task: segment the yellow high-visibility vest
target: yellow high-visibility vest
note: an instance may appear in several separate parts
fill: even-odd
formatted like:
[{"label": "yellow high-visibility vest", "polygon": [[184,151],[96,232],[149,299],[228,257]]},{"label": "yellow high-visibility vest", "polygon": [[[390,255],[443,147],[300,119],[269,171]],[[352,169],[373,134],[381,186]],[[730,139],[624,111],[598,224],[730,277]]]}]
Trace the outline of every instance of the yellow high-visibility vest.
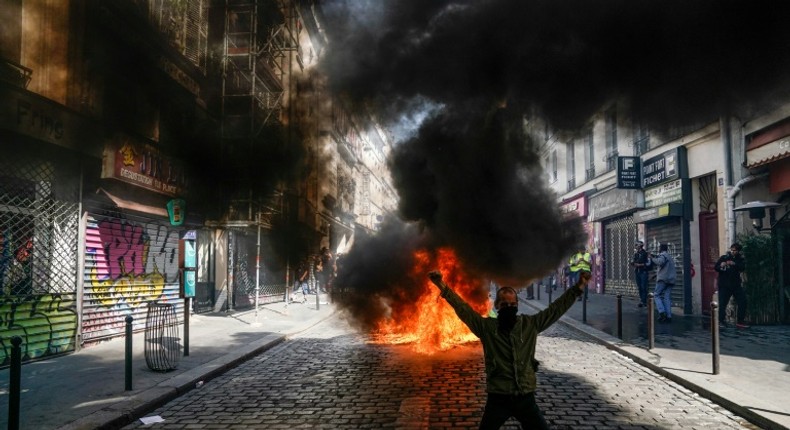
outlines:
[{"label": "yellow high-visibility vest", "polygon": [[589,272],[591,271],[591,255],[588,251],[583,253],[577,253],[572,256],[569,262],[570,270],[572,272],[577,272],[583,270]]}]

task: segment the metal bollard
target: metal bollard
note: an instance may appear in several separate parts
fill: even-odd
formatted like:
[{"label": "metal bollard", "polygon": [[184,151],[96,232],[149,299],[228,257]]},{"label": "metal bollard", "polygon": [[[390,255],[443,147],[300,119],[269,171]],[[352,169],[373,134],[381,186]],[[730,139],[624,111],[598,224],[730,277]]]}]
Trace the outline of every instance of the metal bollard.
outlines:
[{"label": "metal bollard", "polygon": [[183,316],[184,320],[184,329],[183,333],[184,341],[183,343],[184,347],[184,356],[189,356],[189,333],[191,306],[191,297],[185,297],[184,314]]},{"label": "metal bollard", "polygon": [[133,318],[130,314],[125,318],[126,324],[126,329],[125,336],[126,334],[125,345],[125,391],[132,391],[132,331],[132,324]]},{"label": "metal bollard", "polygon": [[647,322],[648,326],[648,349],[653,349],[655,344],[654,317],[654,294],[649,292],[648,297],[648,313],[647,311],[648,318]]},{"label": "metal bollard", "polygon": [[20,421],[21,387],[21,356],[22,358],[21,348],[22,338],[14,335],[11,339],[12,347],[11,352],[10,375],[10,385],[8,417],[8,430],[18,430]]},{"label": "metal bollard", "polygon": [[550,285],[548,288],[548,303],[550,304],[552,303],[553,287]]},{"label": "metal bollard", "polygon": [[541,288],[544,286],[540,283],[535,286],[536,292],[536,297],[538,301],[541,299],[540,292],[541,294]]},{"label": "metal bollard", "polygon": [[622,339],[623,338],[622,329],[622,295],[618,293],[617,298],[617,332],[618,338]]},{"label": "metal bollard", "polygon": [[587,323],[587,301],[586,299],[588,291],[588,287],[589,286],[585,285],[584,290],[581,297],[582,297],[582,303],[583,301],[582,310],[582,319],[583,323]]},{"label": "metal bollard", "polygon": [[717,376],[720,372],[720,354],[719,331],[719,323],[717,309],[718,311],[718,303],[714,301],[711,304],[711,317],[712,363],[712,374]]}]

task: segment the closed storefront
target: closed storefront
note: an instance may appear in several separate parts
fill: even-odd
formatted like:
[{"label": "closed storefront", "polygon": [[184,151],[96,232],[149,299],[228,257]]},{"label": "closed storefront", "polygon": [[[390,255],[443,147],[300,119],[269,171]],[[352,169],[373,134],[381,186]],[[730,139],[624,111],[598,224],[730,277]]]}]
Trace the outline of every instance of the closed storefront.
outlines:
[{"label": "closed storefront", "polygon": [[[684,258],[683,252],[684,246],[682,230],[682,219],[679,217],[672,217],[648,222],[645,225],[645,249],[650,253],[659,254],[659,244],[667,244],[668,248],[668,252],[674,261],[676,272],[676,279],[674,288],[672,290],[672,306],[682,308],[685,300],[684,295],[685,288],[683,264]],[[649,280],[649,289],[653,292],[655,285],[655,276],[656,272],[652,270]]]},{"label": "closed storefront", "polygon": [[634,270],[629,264],[634,254],[634,244],[637,239],[637,228],[632,216],[629,215],[608,220],[603,223],[604,237],[605,272],[605,282],[607,294],[621,294],[627,297],[639,298],[636,286]]},{"label": "closed storefront", "polygon": [[[78,323],[77,303],[79,211],[79,162],[64,153],[51,149],[26,153],[21,150],[0,159],[0,289],[2,296],[0,312],[3,329],[0,338],[0,366],[9,364],[11,344],[8,340],[13,336],[22,337],[22,360],[31,360],[74,350]],[[13,139],[0,137],[3,145],[22,145]]]},{"label": "closed storefront", "polygon": [[628,189],[611,189],[600,193],[590,198],[589,209],[590,214],[589,219],[601,225],[601,236],[598,245],[599,253],[603,261],[601,265],[602,269],[603,291],[607,294],[622,294],[628,297],[638,297],[633,271],[629,264],[634,252],[634,244],[637,239],[637,227],[631,214],[636,210],[643,207],[643,195],[640,190]]},{"label": "closed storefront", "polygon": [[86,218],[83,301],[82,312],[82,343],[87,344],[125,334],[125,316],[132,315],[134,330],[142,330],[144,326],[148,303],[154,301],[173,304],[177,307],[176,313],[180,318],[183,313],[183,299],[179,298],[178,244],[181,228],[171,227],[166,217],[119,208],[105,197],[99,196],[86,202]]}]

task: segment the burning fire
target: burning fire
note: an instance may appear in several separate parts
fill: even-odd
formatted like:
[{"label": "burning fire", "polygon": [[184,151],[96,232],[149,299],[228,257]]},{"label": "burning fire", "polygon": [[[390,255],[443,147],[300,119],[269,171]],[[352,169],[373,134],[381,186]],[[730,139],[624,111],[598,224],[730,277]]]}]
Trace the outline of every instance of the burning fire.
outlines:
[{"label": "burning fire", "polygon": [[448,349],[456,345],[476,340],[476,338],[456,315],[454,310],[439,295],[439,291],[427,277],[428,272],[436,269],[440,270],[446,283],[479,313],[484,316],[490,308],[487,295],[482,293],[479,281],[473,281],[463,270],[453,250],[444,248],[438,251],[435,257],[425,250],[415,251],[414,266],[409,276],[422,287],[422,293],[416,302],[405,306],[391,307],[390,317],[379,322],[374,334],[376,343],[398,344],[411,343],[416,353],[431,354]]}]

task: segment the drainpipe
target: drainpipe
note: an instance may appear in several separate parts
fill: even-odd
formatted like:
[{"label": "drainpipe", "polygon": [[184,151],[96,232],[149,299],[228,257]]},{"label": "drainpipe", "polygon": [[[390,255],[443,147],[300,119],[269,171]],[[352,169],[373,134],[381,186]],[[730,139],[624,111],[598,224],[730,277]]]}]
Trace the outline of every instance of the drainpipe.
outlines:
[{"label": "drainpipe", "polygon": [[720,133],[724,158],[723,177],[725,184],[725,206],[726,228],[726,247],[733,243],[734,233],[736,225],[733,208],[734,208],[734,196],[739,192],[732,187],[733,178],[732,171],[731,134],[729,117],[724,116],[720,118]]}]

